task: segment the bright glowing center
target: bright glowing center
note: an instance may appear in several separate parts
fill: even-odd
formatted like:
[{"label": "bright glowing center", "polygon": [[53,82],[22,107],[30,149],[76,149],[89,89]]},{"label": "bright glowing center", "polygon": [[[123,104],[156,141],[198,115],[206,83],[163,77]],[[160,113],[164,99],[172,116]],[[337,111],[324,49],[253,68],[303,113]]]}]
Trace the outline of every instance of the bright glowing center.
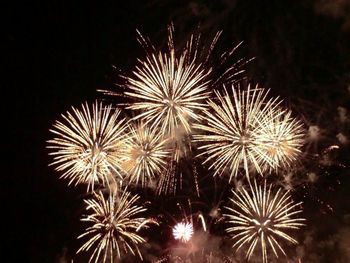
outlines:
[{"label": "bright glowing center", "polygon": [[243,134],[239,139],[240,144],[243,145],[247,145],[249,142],[249,136],[247,134]]},{"label": "bright glowing center", "polygon": [[258,230],[259,234],[261,231],[265,232],[267,230],[269,223],[270,225],[271,219],[263,218],[259,219],[261,220],[255,220],[257,219],[252,220],[255,225],[255,226]]},{"label": "bright glowing center", "polygon": [[164,105],[165,104],[170,108],[176,108],[177,105],[176,102],[175,103],[172,99],[166,98],[163,100]]},{"label": "bright glowing center", "polygon": [[193,227],[191,223],[179,223],[175,225],[173,229],[173,234],[174,238],[179,240],[183,242],[185,242],[189,241],[193,234]]},{"label": "bright glowing center", "polygon": [[141,147],[140,151],[139,149],[139,154],[138,159],[142,160],[144,159],[148,159],[150,157],[151,153],[151,148],[150,148],[148,143],[146,143],[142,146]]}]

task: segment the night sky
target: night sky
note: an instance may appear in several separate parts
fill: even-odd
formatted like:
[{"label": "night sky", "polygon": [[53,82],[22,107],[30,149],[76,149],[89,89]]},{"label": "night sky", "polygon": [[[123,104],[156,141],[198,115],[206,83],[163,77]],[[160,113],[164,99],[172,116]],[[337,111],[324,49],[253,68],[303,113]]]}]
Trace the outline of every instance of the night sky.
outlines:
[{"label": "night sky", "polygon": [[[304,202],[308,223],[301,241],[303,245],[305,262],[350,262],[350,147],[350,2],[346,0],[332,0],[258,1],[249,0],[189,1],[139,1],[129,0],[122,3],[116,1],[47,1],[31,3],[13,2],[2,9],[2,24],[4,28],[2,47],[2,124],[4,150],[2,156],[4,168],[1,173],[2,249],[1,262],[68,262],[72,258],[77,262],[86,262],[86,258],[73,256],[80,244],[75,238],[84,230],[79,221],[83,208],[84,188],[68,186],[48,164],[51,160],[46,149],[46,141],[51,138],[49,130],[55,121],[72,106],[105,98],[97,89],[116,90],[117,68],[124,72],[132,70],[137,58],[145,54],[136,40],[136,28],[149,37],[158,46],[163,47],[166,43],[167,25],[174,22],[177,43],[181,46],[199,24],[204,39],[209,38],[218,30],[223,30],[221,45],[226,48],[244,41],[236,57],[256,58],[247,67],[248,80],[271,89],[272,95],[279,95],[285,102],[305,123],[306,127],[317,126],[323,131],[317,141],[308,141],[305,147],[304,174],[298,171],[305,180],[304,189],[296,192]],[[317,174],[318,181],[312,184],[306,180],[310,172]],[[347,145],[339,140],[340,133],[349,139]],[[326,150],[331,145],[340,146],[335,150]]]}]

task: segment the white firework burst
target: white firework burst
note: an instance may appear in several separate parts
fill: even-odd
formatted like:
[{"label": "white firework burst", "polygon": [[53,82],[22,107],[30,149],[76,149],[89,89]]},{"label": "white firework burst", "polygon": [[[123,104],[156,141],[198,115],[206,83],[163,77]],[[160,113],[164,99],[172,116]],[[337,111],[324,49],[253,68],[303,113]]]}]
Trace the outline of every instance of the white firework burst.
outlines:
[{"label": "white firework burst", "polygon": [[188,242],[191,238],[193,234],[194,230],[193,231],[193,226],[191,223],[187,223],[181,222],[175,225],[173,229],[173,234],[174,238],[183,242]]}]

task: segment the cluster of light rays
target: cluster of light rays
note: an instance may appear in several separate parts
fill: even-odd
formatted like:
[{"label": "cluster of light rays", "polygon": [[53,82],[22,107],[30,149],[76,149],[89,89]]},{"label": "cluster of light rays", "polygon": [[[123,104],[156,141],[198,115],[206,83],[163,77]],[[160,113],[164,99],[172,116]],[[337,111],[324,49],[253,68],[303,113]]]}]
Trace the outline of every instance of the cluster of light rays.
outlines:
[{"label": "cluster of light rays", "polygon": [[265,163],[265,167],[261,170],[271,172],[272,170],[276,171],[280,169],[285,170],[289,168],[292,164],[296,162],[301,154],[301,149],[304,144],[305,138],[305,132],[303,124],[298,120],[291,117],[291,111],[283,111],[280,109],[275,111],[269,110],[261,119],[258,119],[260,131],[261,142],[264,148],[264,151],[270,161]]},{"label": "cluster of light rays", "polygon": [[127,77],[127,90],[124,94],[138,100],[129,106],[130,109],[142,111],[134,118],[138,119],[142,118],[153,126],[160,126],[163,133],[171,137],[175,137],[182,133],[187,134],[191,133],[191,120],[198,121],[200,118],[199,112],[203,110],[206,106],[205,101],[209,96],[208,87],[209,80],[207,78],[211,70],[194,60],[189,60],[189,52],[187,48],[178,55],[176,54],[172,36],[172,30],[169,30],[169,52],[154,52],[147,55],[144,60],[140,60],[136,69],[132,72],[132,76]]},{"label": "cluster of light rays", "polygon": [[69,180],[70,185],[73,181],[76,184],[82,183],[87,185],[87,189],[94,189],[94,185],[97,184],[105,186],[116,183],[116,180],[122,178],[120,166],[120,150],[125,138],[125,131],[126,127],[124,119],[119,120],[120,110],[96,102],[91,108],[87,103],[82,105],[80,110],[72,107],[72,112],[67,112],[66,115],[62,115],[63,120],[55,123],[51,131],[56,137],[48,141],[48,148],[53,151],[48,154],[54,156],[54,161],[50,164],[54,166],[56,170],[63,173],[61,177]]},{"label": "cluster of light rays", "polygon": [[228,171],[230,181],[238,175],[239,171],[244,170],[247,177],[249,180],[251,172],[257,172],[262,175],[267,168],[276,169],[284,165],[287,165],[296,159],[303,141],[303,134],[302,125],[296,120],[290,117],[290,112],[287,113],[279,108],[281,101],[277,98],[267,98],[268,92],[262,89],[256,87],[252,89],[249,85],[246,90],[237,89],[232,85],[232,97],[225,88],[223,94],[216,91],[216,102],[213,98],[208,101],[209,109],[204,112],[206,122],[193,126],[203,133],[194,134],[194,141],[202,143],[198,148],[201,152],[198,156],[206,155],[205,163],[211,163],[209,168],[214,170],[214,175],[221,174]]},{"label": "cluster of light rays", "polygon": [[122,194],[116,191],[111,194],[106,198],[102,192],[94,193],[92,199],[84,200],[86,204],[86,211],[91,212],[80,220],[94,225],[87,228],[85,232],[77,238],[90,238],[80,248],[77,252],[93,250],[89,262],[92,262],[95,258],[95,263],[100,262],[118,262],[122,255],[129,252],[142,258],[138,245],[144,243],[145,239],[138,233],[139,230],[146,227],[151,223],[157,223],[154,221],[140,216],[146,209],[136,204],[139,198],[139,195],[131,195],[131,193],[124,190]]},{"label": "cluster of light rays", "polygon": [[267,110],[275,108],[277,103],[277,99],[265,101],[268,93],[261,89],[250,89],[250,85],[246,91],[237,90],[232,85],[233,100],[225,88],[223,96],[220,92],[215,92],[218,102],[210,99],[208,102],[211,110],[205,111],[206,123],[194,126],[205,133],[194,135],[194,140],[200,142],[205,142],[197,148],[204,151],[199,155],[208,155],[204,163],[211,162],[210,168],[215,168],[214,175],[219,174],[228,169],[230,172],[230,180],[234,177],[236,177],[239,170],[242,166],[246,172],[247,177],[252,166],[258,173],[262,173],[262,164],[269,161],[263,149],[258,135],[259,127],[257,119],[264,115]]},{"label": "cluster of light rays", "polygon": [[279,188],[275,194],[272,190],[272,184],[268,188],[265,181],[264,186],[258,185],[254,180],[254,187],[251,183],[248,191],[243,186],[238,192],[232,191],[234,196],[230,199],[232,206],[226,208],[229,213],[224,215],[227,219],[229,226],[226,231],[231,234],[234,242],[233,247],[237,250],[245,247],[248,261],[257,248],[258,243],[260,243],[262,254],[262,262],[268,262],[268,256],[267,252],[269,246],[277,258],[279,251],[286,255],[280,241],[290,242],[294,244],[298,243],[296,239],[289,235],[288,231],[292,230],[296,230],[303,226],[305,219],[298,217],[302,211],[300,207],[302,203],[294,203],[288,191],[283,192]]},{"label": "cluster of light rays", "polygon": [[140,183],[145,186],[158,175],[159,176],[163,174],[170,157],[170,150],[167,139],[164,139],[164,137],[157,127],[151,128],[142,123],[138,123],[137,125],[131,125],[129,134],[124,141],[124,145],[120,159],[122,168],[127,173],[127,180],[131,183]]}]

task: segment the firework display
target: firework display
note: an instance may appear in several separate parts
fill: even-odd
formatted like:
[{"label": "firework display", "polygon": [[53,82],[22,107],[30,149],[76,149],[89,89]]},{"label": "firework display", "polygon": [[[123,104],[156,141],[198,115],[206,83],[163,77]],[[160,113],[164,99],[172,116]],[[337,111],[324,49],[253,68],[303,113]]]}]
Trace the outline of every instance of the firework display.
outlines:
[{"label": "firework display", "polygon": [[[140,41],[148,47],[145,58],[139,59],[131,73],[122,76],[125,81],[123,93],[126,97],[125,118],[120,118],[121,110],[96,102],[90,108],[86,102],[80,109],[74,108],[53,125],[51,131],[55,137],[48,141],[49,154],[53,156],[52,166],[73,184],[86,184],[90,198],[85,199],[86,213],[80,221],[90,225],[77,239],[87,240],[77,251],[89,253],[89,262],[118,262],[124,260],[154,262],[154,258],[160,258],[157,262],[197,262],[199,258],[211,262],[240,262],[240,254],[244,247],[247,261],[261,255],[261,262],[268,262],[271,256],[289,258],[289,252],[284,247],[298,244],[295,232],[307,224],[302,215],[302,202],[294,202],[289,192],[281,189],[274,190],[278,180],[292,172],[303,151],[305,132],[304,124],[288,109],[283,106],[283,99],[270,96],[269,91],[257,85],[253,86],[242,80],[242,61],[234,62],[218,76],[214,74],[217,65],[209,62],[221,32],[217,33],[209,47],[201,47],[199,39],[192,35],[183,49],[175,48],[173,26],[168,29],[168,51],[157,49],[140,35]],[[178,216],[174,211],[185,199],[189,204],[189,211],[180,210],[192,220],[173,223]],[[221,61],[227,62],[237,47],[220,55]],[[153,223],[156,231],[140,231]],[[268,186],[266,181],[271,179],[275,181]],[[220,249],[229,240],[228,248]],[[133,113],[127,116],[128,109]],[[152,209],[146,209],[146,203]],[[229,198],[230,191],[234,196]]]},{"label": "firework display", "polygon": [[249,260],[257,247],[257,244],[260,243],[262,254],[262,262],[268,262],[267,248],[269,245],[277,258],[280,250],[285,256],[286,254],[280,241],[280,239],[296,244],[299,243],[287,233],[291,229],[298,229],[304,225],[305,219],[297,217],[303,211],[299,208],[301,203],[294,203],[288,192],[283,193],[280,188],[276,193],[273,193],[271,184],[267,189],[266,180],[263,186],[254,181],[254,185],[250,185],[249,192],[244,187],[237,193],[233,191],[234,197],[229,199],[234,207],[225,207],[230,213],[225,215],[229,224],[234,226],[227,227],[227,232],[233,234],[232,238],[234,241],[233,247],[239,249],[246,247],[247,258]]}]

